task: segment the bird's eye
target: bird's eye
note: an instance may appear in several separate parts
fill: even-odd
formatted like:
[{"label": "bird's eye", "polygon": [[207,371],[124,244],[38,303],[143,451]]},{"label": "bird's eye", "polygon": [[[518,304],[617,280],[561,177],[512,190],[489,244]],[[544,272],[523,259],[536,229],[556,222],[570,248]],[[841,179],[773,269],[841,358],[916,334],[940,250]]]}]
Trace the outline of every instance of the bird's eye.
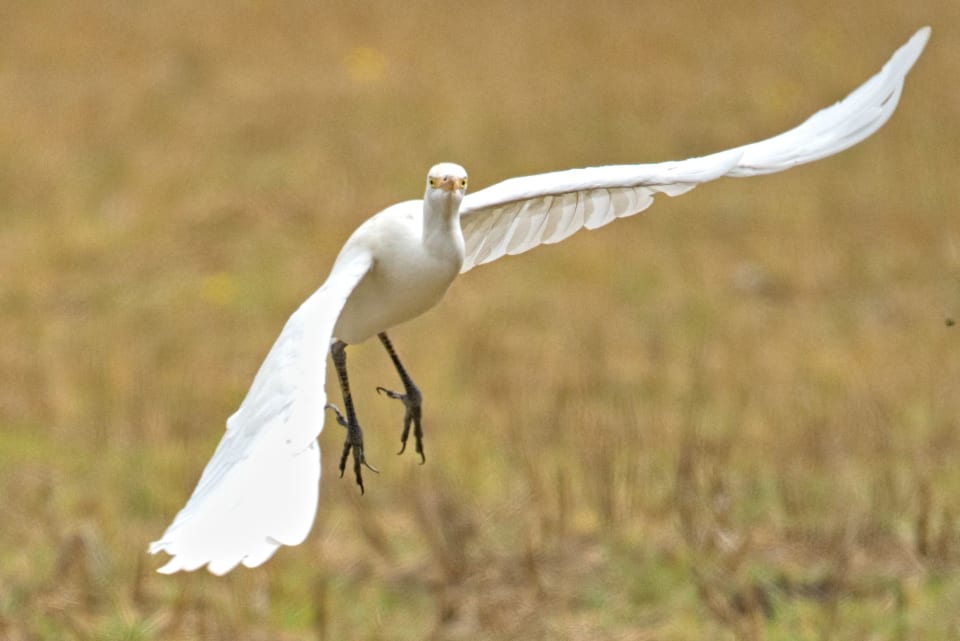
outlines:
[{"label": "bird's eye", "polygon": [[432,189],[433,188],[437,188],[438,186],[438,179],[433,177],[429,177],[429,183]]}]

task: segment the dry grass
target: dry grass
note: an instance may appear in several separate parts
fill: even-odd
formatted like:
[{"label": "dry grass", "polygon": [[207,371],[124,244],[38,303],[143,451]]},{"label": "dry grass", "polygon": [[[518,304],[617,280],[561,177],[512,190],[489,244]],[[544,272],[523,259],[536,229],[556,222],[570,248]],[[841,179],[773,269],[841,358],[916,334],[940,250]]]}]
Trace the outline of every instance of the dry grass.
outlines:
[{"label": "dry grass", "polygon": [[[955,0],[902,3],[515,3],[457,4],[238,3],[14,2],[0,4],[0,499],[0,639],[15,641],[50,639],[954,639],[960,636],[960,394],[960,271],[960,127],[960,10]],[[908,82],[900,113],[874,138],[837,158],[768,178],[718,183],[656,206],[643,217],[477,270],[456,285],[440,309],[394,333],[394,342],[426,395],[427,466],[394,455],[400,412],[372,391],[395,376],[378,346],[355,348],[350,355],[371,460],[383,469],[362,499],[351,482],[325,474],[318,521],[308,542],[255,571],[159,577],[144,551],[182,504],[285,316],[322,280],[338,247],[363,217],[400,198],[417,197],[425,169],[442,158],[462,162],[478,187],[511,175],[584,165],[687,157],[739,144],[785,129],[866,79],[919,25],[933,24],[933,41]],[[342,435],[334,427],[321,436],[326,469],[334,469]]]}]

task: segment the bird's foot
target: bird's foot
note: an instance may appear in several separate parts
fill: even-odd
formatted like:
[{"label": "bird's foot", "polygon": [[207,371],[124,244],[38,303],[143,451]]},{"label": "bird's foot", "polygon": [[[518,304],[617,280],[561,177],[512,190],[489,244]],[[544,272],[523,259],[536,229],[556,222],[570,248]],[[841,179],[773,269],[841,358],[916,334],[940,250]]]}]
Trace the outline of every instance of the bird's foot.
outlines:
[{"label": "bird's foot", "polygon": [[364,493],[364,486],[362,476],[362,467],[365,467],[375,473],[380,473],[377,469],[368,464],[364,456],[363,437],[362,430],[356,420],[349,421],[334,404],[327,404],[325,408],[334,411],[337,423],[346,429],[347,433],[339,465],[340,477],[344,474],[348,457],[352,451],[354,473],[362,494]]},{"label": "bird's foot", "polygon": [[417,386],[410,385],[404,393],[395,392],[382,387],[376,387],[377,391],[402,402],[405,408],[404,426],[401,436],[401,448],[398,454],[402,454],[405,450],[412,425],[415,440],[416,452],[421,456],[421,464],[425,463],[425,457],[423,443],[423,435],[421,423],[422,409],[422,397]]}]

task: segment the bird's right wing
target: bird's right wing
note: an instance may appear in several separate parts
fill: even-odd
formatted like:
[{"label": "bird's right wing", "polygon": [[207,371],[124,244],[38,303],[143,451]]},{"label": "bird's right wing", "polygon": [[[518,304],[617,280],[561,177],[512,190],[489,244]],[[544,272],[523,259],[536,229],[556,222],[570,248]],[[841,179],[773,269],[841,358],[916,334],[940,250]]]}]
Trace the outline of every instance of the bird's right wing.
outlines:
[{"label": "bird's right wing", "polygon": [[326,282],[298,308],[288,320],[255,377],[251,387],[238,410],[227,420],[227,430],[191,497],[161,538],[150,545],[150,553],[165,552],[173,556],[159,571],[163,573],[194,570],[205,565],[214,574],[225,574],[241,562],[251,568],[264,562],[282,545],[296,545],[303,541],[311,527],[316,510],[319,486],[320,460],[317,439],[324,422],[326,361],[334,326],[348,296],[372,266],[372,258],[368,251],[355,249],[339,257]]},{"label": "bird's right wing", "polygon": [[509,179],[465,196],[460,207],[461,225],[465,242],[465,258],[461,272],[506,255],[519,254],[539,245],[559,242],[581,229],[593,229],[644,210],[651,205],[656,194],[680,195],[705,182],[725,176],[744,177],[777,172],[840,152],[870,136],[888,120],[896,108],[906,75],[922,52],[930,33],[929,26],[921,29],[895,53],[879,72],[841,101],[816,113],[798,126],[772,138],[703,157],[651,164],[605,166],[555,172]]}]

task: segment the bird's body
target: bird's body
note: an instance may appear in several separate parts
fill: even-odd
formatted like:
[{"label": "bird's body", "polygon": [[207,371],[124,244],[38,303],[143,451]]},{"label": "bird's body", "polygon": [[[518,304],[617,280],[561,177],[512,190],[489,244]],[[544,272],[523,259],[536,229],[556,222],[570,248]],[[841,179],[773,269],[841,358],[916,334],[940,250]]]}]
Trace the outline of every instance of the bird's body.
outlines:
[{"label": "bird's body", "polygon": [[374,335],[420,315],[437,304],[460,272],[464,258],[464,240],[457,216],[460,198],[450,199],[445,212],[441,202],[438,216],[425,217],[423,201],[406,201],[387,208],[366,221],[350,236],[339,257],[348,257],[354,252],[366,252],[375,257],[373,265],[348,298],[334,328],[334,337],[348,344],[360,343]]},{"label": "bird's body", "polygon": [[327,405],[324,387],[327,353],[332,354],[347,410],[346,417],[336,410],[338,422],[348,430],[339,470],[352,452],[357,481],[362,489],[361,466],[366,465],[361,431],[353,408],[346,372],[346,346],[378,335],[394,363],[406,392],[383,392],[403,402],[406,409],[403,444],[412,425],[421,457],[420,394],[404,369],[385,331],[434,307],[458,274],[497,258],[561,240],[581,229],[592,229],[647,209],[658,192],[675,196],[722,176],[744,177],[780,171],[834,154],[867,138],[888,120],[898,103],[905,77],[928,41],[929,28],[923,28],[898,50],[881,70],[843,100],[811,116],[799,126],[772,138],[702,157],[661,163],[587,168],[511,179],[466,196],[467,175],[461,166],[444,162],[430,169],[423,201],[406,201],[383,210],[359,226],[344,245],[325,283],[292,314],[264,361],[240,407],[227,421],[227,430],[190,499],[161,538],[150,546],[150,552],[164,551],[173,556],[160,572],[196,569],[206,565],[214,574],[223,574],[241,563],[251,568],[264,562],[282,545],[297,545],[308,535],[316,509],[320,464],[318,441]]}]

